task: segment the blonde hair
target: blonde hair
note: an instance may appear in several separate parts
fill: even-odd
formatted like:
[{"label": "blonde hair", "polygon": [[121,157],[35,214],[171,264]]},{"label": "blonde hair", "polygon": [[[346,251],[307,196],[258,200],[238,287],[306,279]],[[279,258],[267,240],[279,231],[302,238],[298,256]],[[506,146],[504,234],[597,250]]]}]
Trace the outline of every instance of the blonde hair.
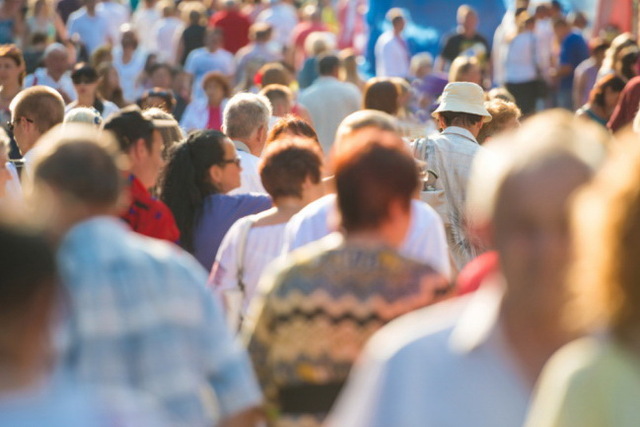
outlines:
[{"label": "blonde hair", "polygon": [[458,56],[453,61],[450,68],[448,77],[450,82],[456,82],[463,81],[461,76],[468,72],[471,68],[476,67],[480,70],[480,65],[478,59],[472,56]]},{"label": "blonde hair", "polygon": [[521,116],[521,111],[515,103],[505,101],[498,98],[485,102],[485,106],[491,115],[493,120],[483,125],[476,139],[480,144],[484,143],[487,138],[495,135],[505,130],[505,125],[512,120],[519,120]]},{"label": "blonde hair", "polygon": [[636,262],[640,250],[640,155],[640,147],[635,134],[627,133],[615,145],[610,159],[594,180],[579,196],[573,210],[572,224],[575,235],[575,249],[576,259],[570,275],[572,296],[565,321],[571,329],[587,330],[606,325],[620,339],[624,341],[631,330],[640,324],[640,263]]}]

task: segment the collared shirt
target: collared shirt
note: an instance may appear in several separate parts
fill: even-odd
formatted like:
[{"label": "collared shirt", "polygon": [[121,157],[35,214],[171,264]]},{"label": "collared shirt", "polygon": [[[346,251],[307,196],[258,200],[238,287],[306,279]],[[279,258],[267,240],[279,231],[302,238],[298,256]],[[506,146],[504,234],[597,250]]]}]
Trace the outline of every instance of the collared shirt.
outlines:
[{"label": "collared shirt", "polygon": [[526,412],[531,391],[504,339],[498,315],[502,290],[489,286],[468,297],[462,297],[405,315],[379,331],[369,342],[361,359],[354,369],[345,390],[331,414],[328,426],[370,427],[379,426],[409,427],[438,426],[512,427],[522,425]]},{"label": "collared shirt", "polygon": [[24,87],[26,88],[38,85],[42,85],[50,87],[56,90],[64,92],[72,102],[78,98],[69,72],[65,72],[57,81],[50,76],[45,68],[38,68],[34,73],[27,76],[24,82]]},{"label": "collared shirt", "polygon": [[[429,138],[435,148],[433,158],[426,159],[428,164],[428,168],[436,171],[439,177],[435,186],[437,190],[444,190],[446,199],[448,213],[447,237],[450,250],[459,271],[469,261],[477,255],[477,249],[472,246],[468,238],[466,230],[466,219],[465,208],[467,187],[473,160],[480,147],[475,138],[467,129],[451,126],[436,135]],[[422,144],[427,140],[419,140],[415,144]]]},{"label": "collared shirt", "polygon": [[[406,237],[398,251],[404,256],[428,264],[445,277],[450,279],[451,269],[446,238],[442,221],[436,212],[424,202],[413,200],[411,207],[411,225]],[[285,238],[283,252],[286,254],[312,242],[320,239],[338,229],[338,217],[335,194],[329,194],[307,205],[290,219],[285,230]]]},{"label": "collared shirt", "polygon": [[391,30],[384,33],[380,36],[376,42],[375,49],[376,71],[376,76],[381,77],[407,77],[409,73],[410,53],[405,40],[398,36]]},{"label": "collared shirt", "polygon": [[358,88],[351,83],[340,81],[332,76],[319,76],[314,83],[300,94],[299,101],[308,111],[313,122],[325,155],[329,154],[334,141],[337,128],[344,118],[350,114],[361,109],[361,94]]},{"label": "collared shirt", "polygon": [[267,194],[267,193],[262,184],[258,169],[260,158],[252,154],[248,146],[244,143],[240,141],[234,140],[233,142],[236,148],[238,155],[241,160],[241,165],[242,169],[241,174],[241,186],[229,192],[230,195],[235,195],[249,193],[254,193]]},{"label": "collared shirt", "polygon": [[[121,389],[135,389],[154,396],[171,416],[171,426],[215,426],[215,418],[227,416],[259,404],[261,397],[246,352],[235,342],[227,328],[221,304],[206,287],[207,274],[193,258],[176,246],[130,232],[116,217],[94,217],[73,227],[63,239],[58,252],[58,264],[62,281],[67,291],[68,301],[65,327],[67,340],[62,347],[59,359],[63,370],[79,376],[78,381]],[[220,409],[217,417],[208,413],[206,391],[213,389]]]},{"label": "collared shirt", "polygon": [[130,175],[129,179],[132,202],[127,211],[121,217],[124,221],[128,223],[133,231],[147,236],[174,242],[178,242],[180,234],[171,211],[162,201],[155,199],[135,176]]}]

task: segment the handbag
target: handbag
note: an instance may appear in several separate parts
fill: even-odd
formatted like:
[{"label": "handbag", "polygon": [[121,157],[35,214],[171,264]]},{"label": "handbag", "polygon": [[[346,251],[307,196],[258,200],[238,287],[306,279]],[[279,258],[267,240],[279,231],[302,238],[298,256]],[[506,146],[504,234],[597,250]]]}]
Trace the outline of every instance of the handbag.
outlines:
[{"label": "handbag", "polygon": [[442,220],[445,227],[451,223],[445,190],[439,187],[438,183],[439,175],[437,171],[429,167],[429,159],[435,159],[435,146],[433,141],[428,138],[418,139],[414,144],[414,156],[417,160],[421,178],[420,199],[431,207],[438,213]]}]

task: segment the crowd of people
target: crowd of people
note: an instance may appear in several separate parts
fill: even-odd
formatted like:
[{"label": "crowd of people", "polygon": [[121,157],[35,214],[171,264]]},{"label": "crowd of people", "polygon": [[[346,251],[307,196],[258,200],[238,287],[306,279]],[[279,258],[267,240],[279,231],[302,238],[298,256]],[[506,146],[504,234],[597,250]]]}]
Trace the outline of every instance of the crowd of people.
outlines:
[{"label": "crowd of people", "polygon": [[391,7],[374,51],[375,77],[361,73],[366,1],[293,1],[4,0],[0,8],[0,228],[0,426],[301,426],[424,426],[631,427],[640,416],[634,401],[640,391],[640,292],[635,250],[640,249],[640,147],[640,48],[634,35],[609,28],[591,38],[584,13],[565,14],[559,2],[518,2],[506,13],[490,44],[478,31],[479,14],[462,4],[435,60],[404,35],[411,21],[406,11]]}]

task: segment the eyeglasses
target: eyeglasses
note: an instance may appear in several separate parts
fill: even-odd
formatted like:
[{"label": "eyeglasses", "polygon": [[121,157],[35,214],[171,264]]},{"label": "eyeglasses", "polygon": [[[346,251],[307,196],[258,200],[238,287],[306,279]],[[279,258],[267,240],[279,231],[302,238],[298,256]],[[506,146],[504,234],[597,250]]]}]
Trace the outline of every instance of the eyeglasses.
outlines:
[{"label": "eyeglasses", "polygon": [[31,119],[24,117],[20,117],[18,118],[17,118],[12,121],[8,121],[6,124],[6,126],[9,131],[9,132],[13,132],[17,123],[22,119],[24,118],[27,122],[33,123],[35,122]]},{"label": "eyeglasses", "polygon": [[234,163],[239,167],[241,163],[241,158],[239,157],[237,157],[233,159],[227,159],[223,160],[218,164],[225,165],[233,163]]}]

